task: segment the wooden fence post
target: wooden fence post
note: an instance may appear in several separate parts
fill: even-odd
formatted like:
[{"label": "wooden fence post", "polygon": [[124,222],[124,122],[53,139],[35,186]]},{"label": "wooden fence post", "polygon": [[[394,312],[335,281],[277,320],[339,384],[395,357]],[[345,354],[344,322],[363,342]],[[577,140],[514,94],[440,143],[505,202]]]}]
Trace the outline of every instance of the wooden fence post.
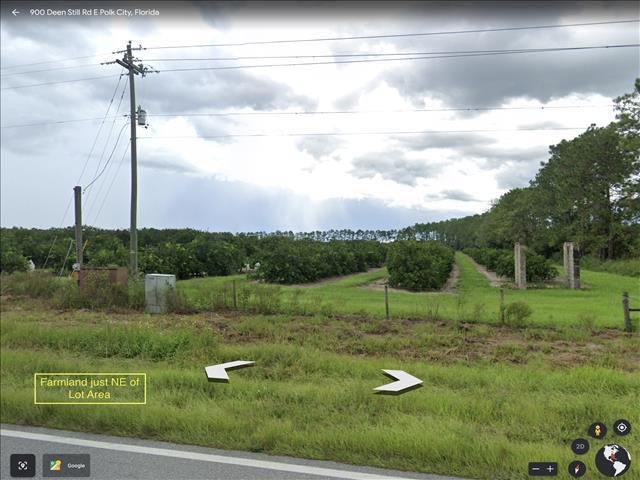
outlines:
[{"label": "wooden fence post", "polygon": [[386,285],[384,286],[385,298],[386,318],[388,320],[390,320],[389,299],[388,296],[388,286]]},{"label": "wooden fence post", "polygon": [[632,328],[630,316],[629,296],[628,292],[623,292],[622,297],[623,308],[624,312],[624,316],[625,332],[631,332]]},{"label": "wooden fence post", "polygon": [[504,289],[500,287],[500,322],[503,323],[505,322],[505,314],[504,295]]}]

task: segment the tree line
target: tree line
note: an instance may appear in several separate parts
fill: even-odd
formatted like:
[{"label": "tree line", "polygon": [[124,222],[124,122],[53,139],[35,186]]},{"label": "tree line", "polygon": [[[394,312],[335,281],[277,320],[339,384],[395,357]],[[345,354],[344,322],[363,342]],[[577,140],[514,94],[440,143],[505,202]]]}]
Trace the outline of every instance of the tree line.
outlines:
[{"label": "tree line", "polygon": [[[368,230],[334,229],[325,231],[297,232],[288,231],[239,233],[205,232],[192,229],[166,229],[142,228],[138,232],[140,270],[144,272],[174,273],[180,278],[202,275],[226,275],[237,272],[245,265],[271,259],[278,251],[285,257],[298,248],[316,262],[327,262],[317,259],[343,255],[343,264],[331,271],[352,271],[354,261],[362,269],[361,255],[341,242],[370,242],[386,244],[400,240],[438,240],[457,250],[472,248],[511,249],[515,241],[525,244],[534,252],[548,258],[560,255],[564,241],[574,241],[583,255],[591,255],[601,260],[640,257],[640,79],[636,79],[634,91],[614,99],[617,119],[606,127],[592,126],[575,138],[549,147],[549,160],[541,163],[539,171],[527,187],[512,189],[495,201],[487,212],[458,219],[418,224],[397,230]],[[0,234],[0,270],[7,272],[25,269],[29,258],[38,267],[67,272],[75,261],[74,228],[46,229],[2,228]],[[94,266],[129,265],[129,230],[106,230],[87,226],[83,228],[85,264]],[[378,251],[371,243],[353,244]],[[301,275],[290,273],[289,280]],[[366,260],[367,266],[379,263]],[[306,252],[316,252],[310,257]]]}]

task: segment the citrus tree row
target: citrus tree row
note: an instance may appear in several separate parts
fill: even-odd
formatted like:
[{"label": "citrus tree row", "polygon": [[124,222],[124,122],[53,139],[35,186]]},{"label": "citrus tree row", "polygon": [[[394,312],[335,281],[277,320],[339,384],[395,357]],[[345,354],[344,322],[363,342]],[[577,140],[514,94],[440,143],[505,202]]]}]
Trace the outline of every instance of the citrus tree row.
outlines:
[{"label": "citrus tree row", "polygon": [[[471,247],[464,249],[464,252],[473,258],[476,262],[497,273],[498,275],[512,279],[515,279],[515,272],[514,253],[510,250]],[[532,282],[544,282],[552,279],[558,275],[558,271],[548,259],[531,251],[526,251],[526,273],[527,281]]]}]

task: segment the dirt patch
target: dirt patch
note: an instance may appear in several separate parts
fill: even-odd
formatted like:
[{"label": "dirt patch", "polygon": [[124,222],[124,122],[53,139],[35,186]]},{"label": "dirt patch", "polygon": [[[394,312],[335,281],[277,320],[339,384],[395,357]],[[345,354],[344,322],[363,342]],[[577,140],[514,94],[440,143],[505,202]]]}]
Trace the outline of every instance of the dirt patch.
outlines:
[{"label": "dirt patch", "polygon": [[[416,293],[457,293],[456,287],[460,276],[460,270],[458,265],[454,263],[450,274],[444,286],[438,290],[427,290],[416,292],[411,292],[408,290],[390,287],[388,287],[388,290],[393,292]],[[384,287],[388,285],[388,280],[383,278],[362,286],[359,288],[364,288],[369,290],[384,291]]]},{"label": "dirt patch", "polygon": [[504,283],[509,281],[505,278],[498,275],[494,272],[489,270],[485,267],[477,263],[474,259],[467,255],[463,254],[475,267],[478,271],[486,277],[492,287],[500,287]]},{"label": "dirt patch", "polygon": [[294,288],[304,288],[302,289],[310,288],[314,288],[323,286],[354,277],[366,273],[374,272],[382,270],[383,266],[378,268],[371,268],[366,271],[368,272],[360,272],[352,274],[341,276],[337,276],[326,278],[316,282],[301,284],[287,285]]}]

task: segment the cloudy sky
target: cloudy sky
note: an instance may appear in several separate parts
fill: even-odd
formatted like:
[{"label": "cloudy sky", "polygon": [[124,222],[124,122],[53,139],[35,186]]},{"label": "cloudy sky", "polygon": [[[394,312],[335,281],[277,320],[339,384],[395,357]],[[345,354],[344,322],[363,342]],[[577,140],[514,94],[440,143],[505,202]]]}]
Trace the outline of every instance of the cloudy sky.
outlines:
[{"label": "cloudy sky", "polygon": [[[28,2],[2,3],[1,38],[1,226],[51,227],[74,222],[72,209],[68,209],[74,184],[86,187],[98,176],[83,197],[84,223],[107,228],[128,226],[130,181],[128,110],[130,93],[120,65],[99,63],[119,59],[128,39],[145,48],[134,52],[139,60],[160,72],[136,78],[137,101],[148,113],[148,128],[138,128],[139,225],[151,227],[190,227],[212,231],[303,230],[338,228],[391,228],[483,212],[508,189],[527,185],[547,155],[549,145],[574,137],[593,123],[604,126],[614,119],[611,99],[630,90],[640,71],[639,47],[530,52],[525,50],[640,44],[639,22],[550,28],[516,28],[640,19],[637,2],[518,2],[474,3],[330,2],[253,3],[187,2]],[[101,8],[156,9],[159,15],[129,16],[31,16],[30,9]],[[478,55],[497,50],[516,50],[524,53]]]}]

